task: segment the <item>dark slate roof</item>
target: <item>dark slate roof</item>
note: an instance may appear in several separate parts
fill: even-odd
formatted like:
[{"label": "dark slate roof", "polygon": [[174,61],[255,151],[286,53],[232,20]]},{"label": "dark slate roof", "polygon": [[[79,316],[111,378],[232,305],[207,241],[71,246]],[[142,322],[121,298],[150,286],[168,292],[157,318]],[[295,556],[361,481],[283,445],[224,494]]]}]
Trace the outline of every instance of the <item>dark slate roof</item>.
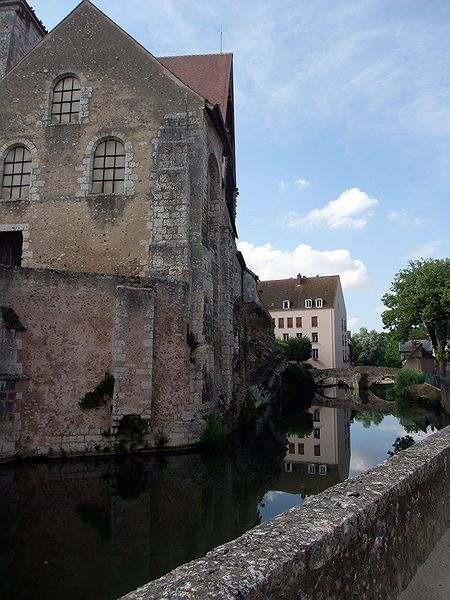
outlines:
[{"label": "dark slate roof", "polygon": [[279,280],[260,281],[258,285],[258,290],[262,301],[268,310],[275,309],[282,309],[283,300],[290,300],[292,308],[300,309],[305,308],[305,300],[310,299],[323,298],[323,308],[334,308],[336,296],[340,280],[338,275],[331,276],[301,277]]},{"label": "dark slate roof", "polygon": [[406,342],[399,344],[399,353],[411,353],[418,345],[422,345],[423,348],[428,352],[432,353],[433,349],[431,340],[426,339],[424,340],[410,340]]},{"label": "dark slate roof", "polygon": [[415,349],[406,357],[406,360],[413,358],[434,358],[432,352],[425,349],[421,343],[419,343]]},{"label": "dark slate roof", "polygon": [[224,121],[226,120],[227,107],[233,56],[230,52],[225,54],[192,55],[184,56],[156,57],[158,61],[178,78],[204,98],[209,101],[212,105],[219,104]]}]

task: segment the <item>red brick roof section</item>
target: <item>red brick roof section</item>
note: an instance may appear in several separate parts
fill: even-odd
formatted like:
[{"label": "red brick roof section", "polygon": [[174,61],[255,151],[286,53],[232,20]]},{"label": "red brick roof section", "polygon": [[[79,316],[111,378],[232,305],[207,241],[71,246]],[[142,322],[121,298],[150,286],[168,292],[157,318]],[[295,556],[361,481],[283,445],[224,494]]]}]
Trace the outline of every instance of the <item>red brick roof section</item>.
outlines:
[{"label": "red brick roof section", "polygon": [[225,122],[228,102],[228,97],[232,67],[232,60],[233,56],[230,52],[225,54],[216,54],[166,57],[158,57],[157,60],[173,73],[177,77],[200,95],[209,101],[212,105],[219,104]]},{"label": "red brick roof section", "polygon": [[290,300],[291,304],[291,308],[305,309],[305,299],[310,299],[323,298],[323,308],[333,308],[339,283],[339,275],[332,276],[304,277],[280,280],[260,281],[258,285],[258,290],[262,301],[267,310],[281,310],[283,307],[283,300]]}]

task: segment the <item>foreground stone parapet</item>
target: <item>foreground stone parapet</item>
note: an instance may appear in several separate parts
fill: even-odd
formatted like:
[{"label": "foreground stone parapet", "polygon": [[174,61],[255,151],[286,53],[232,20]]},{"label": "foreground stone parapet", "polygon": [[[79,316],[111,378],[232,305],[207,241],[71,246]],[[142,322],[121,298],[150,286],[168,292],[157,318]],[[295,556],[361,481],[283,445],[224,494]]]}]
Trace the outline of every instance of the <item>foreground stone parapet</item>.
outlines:
[{"label": "foreground stone parapet", "polygon": [[336,600],[357,599],[372,600],[394,599],[407,584],[448,526],[450,519],[449,501],[450,489],[449,463],[450,451],[450,426],[429,438],[359,476],[331,488],[306,502],[251,530],[236,540],[215,549],[204,558],[179,567],[167,575],[124,596],[125,600],[222,599],[265,599]]}]

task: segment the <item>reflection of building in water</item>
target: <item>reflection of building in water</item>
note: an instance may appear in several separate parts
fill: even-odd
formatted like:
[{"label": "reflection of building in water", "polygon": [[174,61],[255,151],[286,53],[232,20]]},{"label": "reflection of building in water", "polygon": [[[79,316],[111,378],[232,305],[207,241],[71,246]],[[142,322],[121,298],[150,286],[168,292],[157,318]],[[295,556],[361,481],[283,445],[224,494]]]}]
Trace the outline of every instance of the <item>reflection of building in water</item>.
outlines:
[{"label": "reflection of building in water", "polygon": [[285,459],[285,472],[279,481],[283,486],[282,490],[307,496],[317,493],[347,478],[349,474],[350,454],[350,424],[351,410],[344,408],[335,408],[319,406],[314,406],[309,409],[313,416],[314,431],[307,437],[288,436],[288,449]]}]

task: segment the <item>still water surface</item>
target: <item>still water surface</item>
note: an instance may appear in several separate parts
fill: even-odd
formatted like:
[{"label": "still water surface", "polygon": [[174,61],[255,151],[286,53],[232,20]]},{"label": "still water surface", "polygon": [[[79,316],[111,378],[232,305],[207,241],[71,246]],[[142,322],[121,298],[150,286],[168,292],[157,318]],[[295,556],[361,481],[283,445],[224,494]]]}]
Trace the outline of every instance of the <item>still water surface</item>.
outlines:
[{"label": "still water surface", "polygon": [[[250,528],[302,502],[307,498],[386,459],[395,439],[407,433],[395,416],[377,417],[374,422],[372,413],[362,420],[355,420],[348,409],[313,406],[314,427],[321,431],[306,438],[289,438],[288,453],[269,442],[249,452],[208,456],[197,454],[175,455],[162,458],[144,457],[115,460],[77,460],[25,463],[15,467],[0,467],[0,598],[20,600],[113,599],[165,573],[179,565],[201,556],[216,546],[237,537]],[[417,441],[432,433],[429,427],[426,432],[411,434]],[[320,456],[314,456],[314,448],[320,444]]]}]

